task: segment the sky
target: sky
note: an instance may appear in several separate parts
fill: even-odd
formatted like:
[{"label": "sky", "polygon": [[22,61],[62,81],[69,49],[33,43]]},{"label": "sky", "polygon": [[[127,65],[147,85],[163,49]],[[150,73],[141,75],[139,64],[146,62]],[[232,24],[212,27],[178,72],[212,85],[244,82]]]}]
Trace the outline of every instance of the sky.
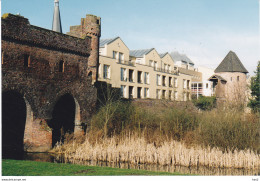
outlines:
[{"label": "sky", "polygon": [[[235,52],[248,71],[251,76],[253,75],[260,57],[259,0],[60,0],[60,10],[63,33],[69,32],[69,26],[80,25],[80,19],[85,17],[86,14],[93,14],[101,17],[102,30],[101,35],[101,39],[112,38],[119,36],[124,42],[130,50],[154,48],[160,53],[176,51],[186,54],[195,64],[195,66],[202,66],[214,69],[218,66],[230,50]],[[8,13],[17,14],[17,13],[29,19],[30,24],[48,29],[52,29],[52,24],[54,5],[54,0],[2,0],[1,5],[1,14]]]}]

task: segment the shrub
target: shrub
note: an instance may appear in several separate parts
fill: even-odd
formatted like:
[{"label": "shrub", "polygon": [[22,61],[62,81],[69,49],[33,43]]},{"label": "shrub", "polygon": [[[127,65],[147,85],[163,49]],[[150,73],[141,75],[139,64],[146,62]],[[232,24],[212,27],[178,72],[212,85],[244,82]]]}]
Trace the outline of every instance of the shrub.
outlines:
[{"label": "shrub", "polygon": [[206,146],[217,147],[222,148],[222,150],[233,150],[237,149],[241,150],[250,149],[259,152],[259,129],[260,131],[259,118],[255,115],[247,115],[243,112],[233,111],[213,110],[215,111],[205,112],[200,116],[200,121],[198,129],[196,131],[198,136],[196,141],[203,144]]},{"label": "shrub", "polygon": [[210,110],[216,107],[216,98],[215,96],[211,97],[201,96],[197,99],[193,99],[193,102],[196,107],[202,110]]}]

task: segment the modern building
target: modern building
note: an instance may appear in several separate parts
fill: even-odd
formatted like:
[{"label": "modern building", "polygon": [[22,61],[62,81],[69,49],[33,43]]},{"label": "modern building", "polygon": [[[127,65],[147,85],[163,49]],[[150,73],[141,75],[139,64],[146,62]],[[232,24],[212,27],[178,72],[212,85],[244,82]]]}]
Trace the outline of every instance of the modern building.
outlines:
[{"label": "modern building", "polygon": [[213,82],[213,86],[214,92],[215,93],[218,100],[233,103],[244,103],[246,102],[247,82],[247,77],[246,75],[248,72],[234,52],[230,51],[219,65],[215,70],[215,74],[210,77],[209,80]]},{"label": "modern building", "polygon": [[194,80],[201,80],[201,73],[197,72],[194,68],[188,67],[180,67],[176,66],[174,60],[170,54],[168,53],[159,54],[155,48],[138,50],[130,50],[122,40],[120,37],[109,39],[100,39],[99,56],[99,71],[98,80],[110,83],[114,87],[121,89],[121,93],[124,98],[140,98],[163,99],[168,99],[172,100],[185,101],[191,99],[191,82]]},{"label": "modern building", "polygon": [[201,72],[202,76],[202,81],[197,82],[193,81],[191,86],[192,91],[192,95],[194,95],[197,99],[200,96],[212,96],[214,95],[213,84],[212,82],[208,80],[214,73],[214,71],[213,69],[201,66],[198,67],[198,72]]}]

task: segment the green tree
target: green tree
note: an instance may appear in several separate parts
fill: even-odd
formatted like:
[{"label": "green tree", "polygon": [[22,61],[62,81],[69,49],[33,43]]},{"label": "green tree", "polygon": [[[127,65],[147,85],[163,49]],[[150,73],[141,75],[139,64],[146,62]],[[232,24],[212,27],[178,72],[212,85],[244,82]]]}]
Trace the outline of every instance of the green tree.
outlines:
[{"label": "green tree", "polygon": [[258,61],[258,64],[257,69],[255,73],[257,74],[251,78],[251,86],[250,84],[251,94],[252,98],[250,100],[248,106],[251,107],[254,112],[260,112],[260,61]]}]

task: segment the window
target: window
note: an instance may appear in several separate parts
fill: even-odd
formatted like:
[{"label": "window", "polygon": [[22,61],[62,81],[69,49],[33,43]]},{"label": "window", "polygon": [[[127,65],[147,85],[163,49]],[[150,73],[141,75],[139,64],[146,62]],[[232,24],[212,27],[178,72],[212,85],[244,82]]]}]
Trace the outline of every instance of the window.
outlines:
[{"label": "window", "polygon": [[168,67],[169,71],[171,71],[171,66],[169,64]]},{"label": "window", "polygon": [[156,91],[156,99],[160,99],[160,90],[158,88]]},{"label": "window", "polygon": [[142,91],[142,87],[137,87],[137,98],[141,98]]},{"label": "window", "polygon": [[206,89],[208,89],[208,83],[206,83]]},{"label": "window", "polygon": [[121,95],[122,97],[126,97],[126,86],[125,85],[121,85]]},{"label": "window", "polygon": [[183,101],[187,101],[187,96],[185,91],[183,94]]},{"label": "window", "polygon": [[129,82],[133,82],[134,78],[133,75],[134,77],[134,70],[130,69],[129,70]]},{"label": "window", "polygon": [[30,67],[31,65],[31,60],[29,55],[24,55],[24,67]]},{"label": "window", "polygon": [[115,51],[113,51],[113,59],[117,59],[117,52]]},{"label": "window", "polygon": [[177,100],[178,99],[177,95],[178,97],[178,92],[176,90],[174,93],[174,100]]},{"label": "window", "polygon": [[169,77],[169,87],[172,87],[172,77]]},{"label": "window", "polygon": [[177,88],[177,78],[174,78],[174,87]]},{"label": "window", "polygon": [[59,64],[59,72],[64,72],[64,61],[60,61]]},{"label": "window", "polygon": [[162,85],[165,86],[166,86],[166,76],[162,76]]},{"label": "window", "polygon": [[190,100],[190,93],[188,91],[186,100]]},{"label": "window", "polygon": [[133,86],[129,86],[129,98],[132,99],[133,97],[134,91],[133,93],[134,87]]},{"label": "window", "polygon": [[169,95],[168,96],[170,97],[168,97],[170,101],[172,96],[172,92],[173,91],[169,90]]},{"label": "window", "polygon": [[239,76],[237,76],[237,81],[239,81]]},{"label": "window", "polygon": [[2,51],[2,55],[1,60],[2,58],[2,65],[4,62],[4,54],[5,56],[4,51]]},{"label": "window", "polygon": [[149,84],[149,74],[150,73],[146,72],[144,74],[144,82],[145,84]]},{"label": "window", "polygon": [[110,77],[110,66],[109,65],[105,65],[104,63],[103,72],[103,78],[105,79],[109,79]]},{"label": "window", "polygon": [[153,61],[151,60],[149,60],[149,66],[152,67],[153,65]]},{"label": "window", "polygon": [[144,98],[145,98],[149,97],[149,88],[144,88]]},{"label": "window", "polygon": [[121,68],[121,81],[127,81],[126,73],[126,69],[125,68]]},{"label": "window", "polygon": [[156,78],[156,82],[157,86],[161,85],[161,77],[160,79],[161,76],[157,74]]},{"label": "window", "polygon": [[187,80],[187,89],[190,89],[190,80]]},{"label": "window", "polygon": [[138,83],[142,83],[142,71],[138,71],[137,80],[138,78],[137,82],[138,80]]},{"label": "window", "polygon": [[154,61],[154,70],[157,70],[157,63],[158,62]]},{"label": "window", "polygon": [[167,71],[167,64],[164,64],[164,71]]},{"label": "window", "polygon": [[232,78],[231,76],[231,80],[232,82]]},{"label": "window", "polygon": [[183,88],[187,88],[186,85],[187,87],[186,80],[186,79],[183,79]]},{"label": "window", "polygon": [[162,99],[165,99],[166,97],[166,90],[162,90]]},{"label": "window", "polygon": [[123,53],[119,53],[119,63],[121,63],[123,61],[124,57]]}]

